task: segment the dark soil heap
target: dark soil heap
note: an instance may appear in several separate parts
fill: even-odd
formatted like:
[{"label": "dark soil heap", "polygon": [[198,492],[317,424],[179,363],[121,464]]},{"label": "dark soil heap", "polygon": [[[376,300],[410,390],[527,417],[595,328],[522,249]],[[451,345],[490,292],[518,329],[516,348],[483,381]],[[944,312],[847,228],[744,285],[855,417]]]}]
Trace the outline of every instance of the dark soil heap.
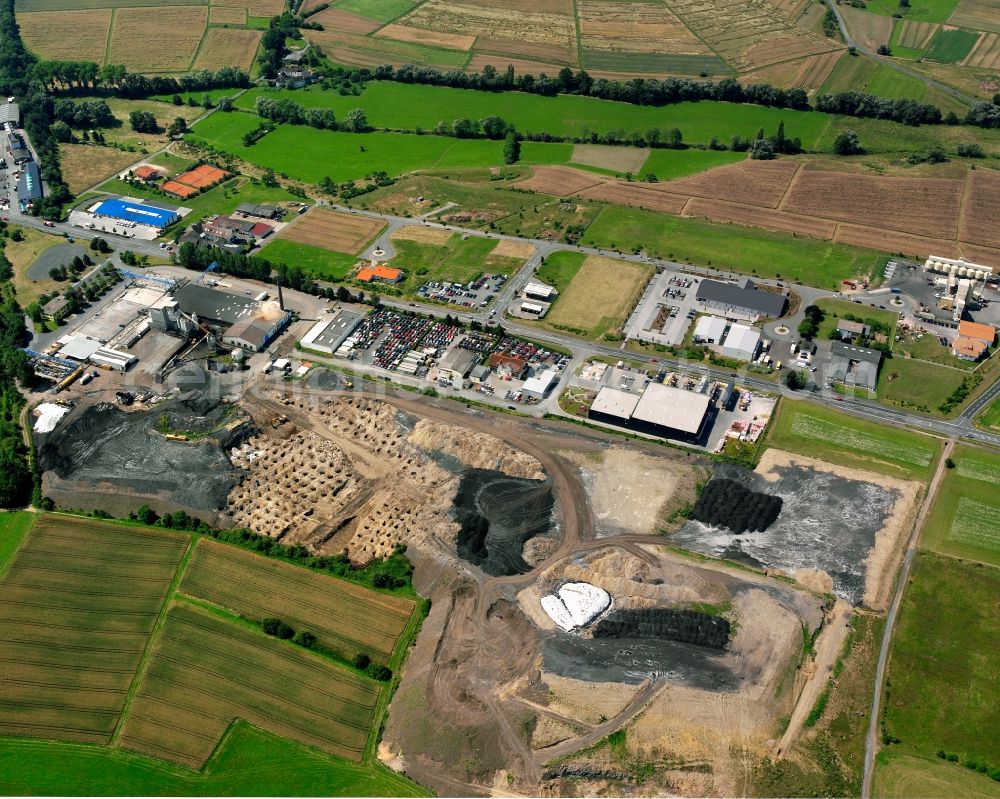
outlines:
[{"label": "dark soil heap", "polygon": [[777,518],[783,506],[783,498],[751,490],[738,482],[728,479],[713,479],[706,485],[692,511],[691,518],[713,526],[726,527],[736,533],[753,532],[766,530]]},{"label": "dark soil heap", "polygon": [[645,608],[633,610],[616,610],[598,623],[593,630],[594,638],[645,639],[665,639],[723,650],[728,643],[730,634],[730,623],[726,619],[697,611],[660,608]]}]

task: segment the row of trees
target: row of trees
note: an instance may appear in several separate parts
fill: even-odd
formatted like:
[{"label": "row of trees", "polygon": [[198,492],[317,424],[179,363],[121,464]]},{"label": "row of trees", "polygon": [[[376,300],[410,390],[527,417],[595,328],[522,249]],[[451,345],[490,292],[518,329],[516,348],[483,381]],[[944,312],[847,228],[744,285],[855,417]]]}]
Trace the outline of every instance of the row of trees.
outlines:
[{"label": "row of trees", "polygon": [[[0,240],[0,331],[0,508],[19,507],[27,503],[31,496],[32,478],[28,463],[28,452],[24,444],[19,420],[24,401],[18,389],[18,383],[27,384],[33,379],[27,357],[21,348],[26,345],[27,339],[23,313],[9,290],[12,267],[3,252],[3,241]],[[6,225],[0,222],[0,235],[6,238]]]},{"label": "row of trees", "polygon": [[488,65],[479,73],[455,70],[443,72],[431,67],[407,65],[398,68],[382,64],[374,69],[338,67],[327,71],[331,78],[341,80],[346,77],[363,82],[370,79],[495,91],[521,91],[540,95],[575,94],[642,105],[662,106],[687,101],[713,100],[801,110],[817,110],[851,116],[891,120],[911,125],[948,123],[990,127],[1000,127],[1000,97],[973,105],[963,121],[952,113],[945,117],[937,106],[906,100],[881,98],[859,90],[819,96],[811,106],[806,92],[800,88],[782,89],[766,84],[742,85],[734,78],[712,81],[670,77],[664,79],[638,78],[623,81],[592,77],[584,70],[561,69],[556,76],[524,74],[516,74],[511,65],[503,73]]},{"label": "row of trees", "polygon": [[171,94],[179,92],[198,92],[218,88],[245,88],[250,86],[250,79],[247,73],[235,67],[223,67],[216,71],[200,70],[177,77],[161,76],[147,76],[127,71],[123,65],[100,65],[91,61],[46,60],[37,62],[24,71],[31,81],[39,83],[44,90],[50,92],[92,92],[102,90],[113,95],[130,98],[137,98],[157,94]]}]

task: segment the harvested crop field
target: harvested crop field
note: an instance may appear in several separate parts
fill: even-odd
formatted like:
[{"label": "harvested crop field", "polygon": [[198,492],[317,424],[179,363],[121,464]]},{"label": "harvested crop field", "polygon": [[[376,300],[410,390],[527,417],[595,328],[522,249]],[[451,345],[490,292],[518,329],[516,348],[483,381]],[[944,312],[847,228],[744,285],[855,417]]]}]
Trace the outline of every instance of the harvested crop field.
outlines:
[{"label": "harvested crop field", "polygon": [[606,2],[602,0],[582,0],[577,5],[581,46],[590,50],[637,53],[707,54],[711,51],[667,8],[661,5],[642,2]]},{"label": "harvested crop field", "polygon": [[872,13],[868,11],[849,7],[840,9],[848,29],[852,36],[866,49],[874,51],[879,47],[889,43],[892,32],[894,20],[892,17]]},{"label": "harvested crop field", "polygon": [[830,51],[832,43],[823,36],[799,29],[767,0],[753,0],[737,5],[696,0],[673,0],[670,7],[692,31],[734,68],[741,72],[762,67],[768,64]]},{"label": "harvested crop field", "polygon": [[902,178],[803,170],[794,182],[781,206],[783,210],[863,225],[877,219],[881,227],[927,237],[956,238],[958,218],[964,185],[962,180]]},{"label": "harvested crop field", "polygon": [[684,208],[684,216],[703,217],[717,221],[734,223],[771,230],[824,239],[833,239],[838,224],[831,221],[793,215],[773,209],[732,203],[721,200],[694,198]]},{"label": "harvested crop field", "polygon": [[961,63],[962,65],[987,69],[995,69],[1000,66],[1000,34],[996,33],[983,34],[969,55]]},{"label": "harvested crop field", "polygon": [[226,66],[234,66],[244,70],[249,70],[262,35],[262,31],[231,28],[209,28],[207,34],[193,66],[194,69],[216,70]]},{"label": "harvested crop field", "polygon": [[231,724],[239,718],[287,738],[354,761],[362,758],[379,692],[378,684],[298,647],[226,621],[187,604],[178,603],[171,607],[119,740],[123,747],[199,770],[204,765]]},{"label": "harvested crop field", "polygon": [[966,196],[959,231],[959,238],[964,241],[991,247],[1000,247],[1000,172],[986,169],[977,169],[969,173]]},{"label": "harvested crop field", "polygon": [[1000,3],[996,0],[960,0],[959,4],[948,20],[949,24],[984,31],[1000,32]]},{"label": "harvested crop field", "polygon": [[310,17],[309,21],[321,24],[327,29],[363,35],[371,32],[381,27],[379,22],[336,8],[330,7]]},{"label": "harvested crop field", "polygon": [[80,518],[41,515],[0,585],[0,646],[4,677],[0,684],[0,733],[92,743],[109,743],[126,700],[126,694],[189,538],[168,533],[147,531]]},{"label": "harvested crop field", "polygon": [[136,162],[136,153],[124,152],[115,148],[80,144],[60,144],[59,149],[62,173],[71,191],[77,194],[90,187],[105,180],[109,174],[113,174]]},{"label": "harvested crop field", "polygon": [[748,84],[763,82],[784,88],[798,87],[810,92],[817,90],[825,83],[837,64],[844,55],[844,51],[837,50],[826,53],[808,56],[798,60],[771,65],[740,76],[741,83]]},{"label": "harvested crop field", "polygon": [[284,0],[242,0],[245,2],[249,16],[260,17],[271,17],[281,13],[285,6]]},{"label": "harvested crop field", "polygon": [[573,147],[571,162],[624,173],[629,172],[635,174],[639,172],[650,154],[650,150],[646,148],[620,147],[586,144],[578,144]]},{"label": "harvested crop field", "polygon": [[570,50],[575,44],[575,27],[572,17],[533,9],[520,9],[514,12],[506,8],[492,8],[443,0],[429,0],[401,19],[400,23],[404,25],[476,37],[481,36],[492,39],[519,40],[550,45]]},{"label": "harvested crop field", "polygon": [[45,59],[58,60],[87,60],[103,64],[108,35],[112,17],[112,9],[95,9],[68,11],[46,11],[30,13],[18,13],[17,18],[24,41],[28,48]]},{"label": "harvested crop field", "polygon": [[600,256],[588,256],[571,282],[552,307],[546,320],[550,323],[600,335],[605,332],[617,330],[630,313],[651,275],[651,270],[643,265]]},{"label": "harvested crop field", "polygon": [[916,49],[923,49],[928,45],[938,28],[938,23],[922,22],[911,20],[902,20],[900,24],[900,29],[898,37],[898,44],[904,47]]},{"label": "harvested crop field", "polygon": [[516,187],[529,191],[561,197],[571,196],[587,188],[604,182],[601,177],[584,171],[565,167],[540,166],[534,168],[532,177],[527,180],[518,182]]},{"label": "harvested crop field", "polygon": [[800,166],[796,162],[782,160],[766,161],[746,160],[715,168],[691,177],[652,185],[651,188],[676,194],[702,197],[776,208]]},{"label": "harvested crop field", "polygon": [[647,190],[640,184],[621,182],[603,182],[579,192],[574,196],[585,199],[597,200],[662,212],[680,214],[689,198],[664,192]]},{"label": "harvested crop field", "polygon": [[378,36],[399,41],[434,46],[463,51],[469,50],[475,41],[475,36],[443,32],[397,24],[389,24],[378,31]]},{"label": "harvested crop field", "polygon": [[899,253],[919,260],[932,253],[946,257],[957,257],[960,247],[954,240],[935,239],[897,232],[882,228],[859,225],[839,224],[834,240],[838,242],[894,253]]},{"label": "harvested crop field", "polygon": [[282,230],[279,237],[287,240],[319,247],[337,252],[356,254],[385,227],[384,223],[373,219],[321,209],[313,209]]},{"label": "harvested crop field", "polygon": [[[121,8],[115,12],[115,19],[108,50],[108,63],[122,64],[129,70],[139,72],[183,72],[189,69],[205,30],[208,16],[208,7],[196,6]],[[157,46],[143,46],[137,43],[155,42]]]},{"label": "harvested crop field", "polygon": [[242,25],[246,24],[247,14],[245,6],[224,6],[213,4],[210,7],[209,23],[214,24],[229,24]]},{"label": "harvested crop field", "polygon": [[535,246],[526,242],[522,242],[509,240],[501,240],[493,250],[490,255],[491,258],[513,258],[519,260],[527,260],[533,256],[536,252]]},{"label": "harvested crop field", "polygon": [[513,67],[516,75],[525,74],[537,75],[541,73],[550,74],[556,74],[563,66],[576,64],[576,60],[559,63],[546,63],[509,56],[483,52],[476,50],[468,63],[469,71],[481,72],[484,67],[491,66],[499,70],[503,70],[509,65]]},{"label": "harvested crop field", "polygon": [[561,48],[552,45],[513,40],[478,37],[474,48],[475,53],[481,53],[523,60],[529,63],[547,63],[556,62],[566,64],[576,64],[578,60],[578,54],[576,49],[571,47]]},{"label": "harvested crop field", "polygon": [[398,229],[392,233],[390,237],[392,241],[411,241],[441,246],[447,244],[452,235],[451,231],[439,228],[430,228],[419,225],[408,225]]},{"label": "harvested crop field", "polygon": [[258,619],[269,617],[281,618],[297,630],[306,630],[316,635],[323,646],[350,659],[361,652],[382,663],[388,660],[414,609],[413,600],[386,594],[283,562],[265,558],[225,545],[202,539],[196,549],[180,590],[188,595],[214,603],[247,618]]}]

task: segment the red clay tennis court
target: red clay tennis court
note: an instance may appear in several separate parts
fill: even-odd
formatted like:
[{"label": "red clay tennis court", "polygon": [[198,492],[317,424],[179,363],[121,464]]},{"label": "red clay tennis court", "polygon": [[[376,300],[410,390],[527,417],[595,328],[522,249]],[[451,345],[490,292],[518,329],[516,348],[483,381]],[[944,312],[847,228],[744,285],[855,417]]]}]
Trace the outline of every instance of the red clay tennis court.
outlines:
[{"label": "red clay tennis court", "polygon": [[210,186],[218,182],[227,177],[228,173],[216,167],[206,164],[200,164],[195,168],[176,177],[175,181],[195,188],[200,189]]}]

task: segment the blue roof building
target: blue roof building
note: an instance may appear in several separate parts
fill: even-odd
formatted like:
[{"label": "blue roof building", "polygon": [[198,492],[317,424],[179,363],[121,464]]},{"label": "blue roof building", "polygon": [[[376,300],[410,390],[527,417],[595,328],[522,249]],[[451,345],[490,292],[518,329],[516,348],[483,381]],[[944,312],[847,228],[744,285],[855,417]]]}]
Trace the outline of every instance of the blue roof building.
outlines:
[{"label": "blue roof building", "polygon": [[99,204],[93,213],[99,217],[107,217],[149,226],[162,230],[179,219],[179,215],[176,209],[165,208],[144,203],[132,202],[119,198],[106,200]]}]

